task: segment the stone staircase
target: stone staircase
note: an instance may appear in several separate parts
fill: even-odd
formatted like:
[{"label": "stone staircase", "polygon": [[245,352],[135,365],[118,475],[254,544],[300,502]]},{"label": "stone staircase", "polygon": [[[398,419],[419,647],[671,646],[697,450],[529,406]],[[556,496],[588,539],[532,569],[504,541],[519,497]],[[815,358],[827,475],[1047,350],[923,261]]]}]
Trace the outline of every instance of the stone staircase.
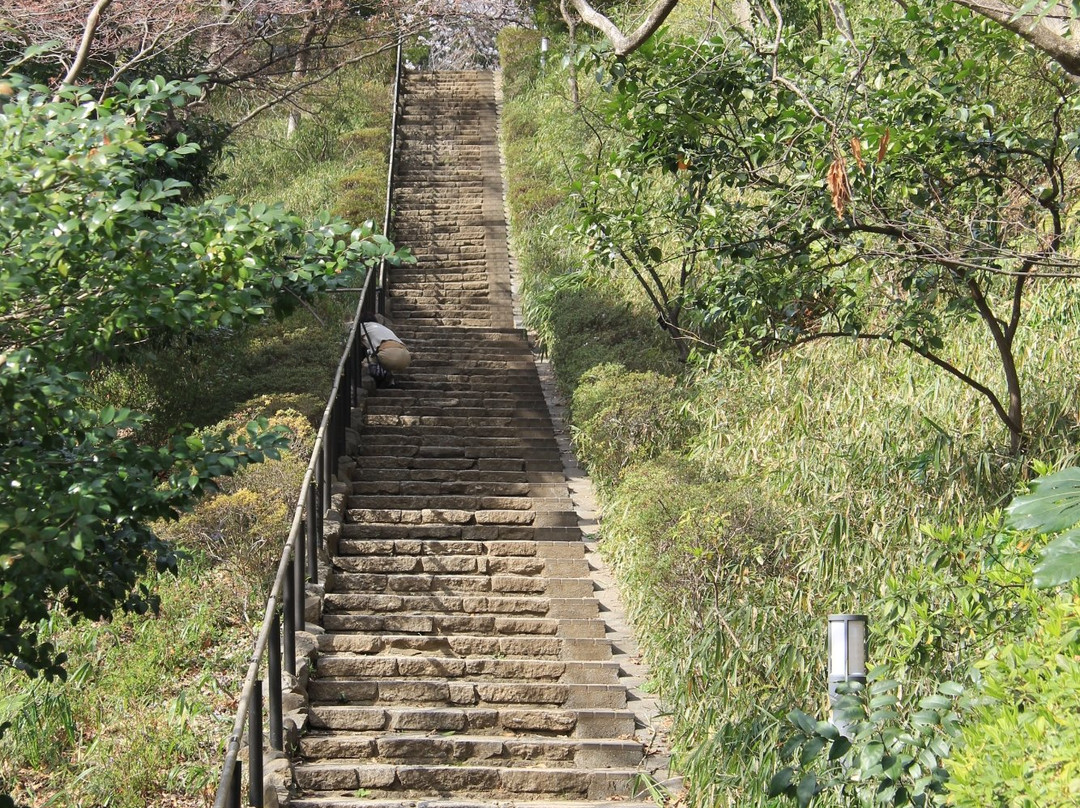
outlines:
[{"label": "stone staircase", "polygon": [[613,646],[594,582],[549,414],[526,335],[513,327],[492,75],[487,73],[407,74],[395,214],[397,242],[410,246],[419,262],[393,272],[392,325],[413,354],[413,365],[390,387],[367,398],[347,509],[323,599],[306,734],[300,742],[301,761],[295,768],[298,807],[427,805],[438,806],[586,805],[619,798],[632,807],[638,774],[658,768],[642,741],[650,731],[628,692],[625,659]]}]

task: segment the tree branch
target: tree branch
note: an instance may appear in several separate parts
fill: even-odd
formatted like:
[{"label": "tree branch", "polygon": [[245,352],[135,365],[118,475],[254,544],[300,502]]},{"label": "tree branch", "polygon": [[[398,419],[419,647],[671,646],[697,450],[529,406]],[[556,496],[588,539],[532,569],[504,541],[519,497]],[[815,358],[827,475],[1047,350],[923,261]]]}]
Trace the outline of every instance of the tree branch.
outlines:
[{"label": "tree branch", "polygon": [[87,18],[81,41],[74,60],[62,81],[61,86],[72,85],[82,71],[88,58],[95,34],[100,23],[102,15],[114,0],[97,0]]},{"label": "tree branch", "polygon": [[583,22],[598,30],[611,41],[615,55],[625,56],[637,49],[660,27],[677,4],[679,0],[660,0],[651,10],[640,26],[632,34],[625,35],[614,22],[591,6],[586,0],[569,0]]},{"label": "tree branch", "polygon": [[1028,13],[1018,14],[1019,9],[998,0],[956,0],[957,4],[993,21],[1015,34],[1054,60],[1074,79],[1080,78],[1080,41],[1060,35],[1043,21],[1043,13]]}]

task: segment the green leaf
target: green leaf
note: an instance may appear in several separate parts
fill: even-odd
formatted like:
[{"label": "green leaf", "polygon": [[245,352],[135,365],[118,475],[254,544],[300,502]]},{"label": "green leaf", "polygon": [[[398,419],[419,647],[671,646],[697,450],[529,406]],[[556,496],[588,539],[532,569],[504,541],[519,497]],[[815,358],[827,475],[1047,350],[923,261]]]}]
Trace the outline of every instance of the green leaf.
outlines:
[{"label": "green leaf", "polygon": [[799,808],[806,808],[810,803],[817,792],[817,777],[813,774],[808,772],[800,781],[796,789],[796,797]]},{"label": "green leaf", "polygon": [[768,785],[768,797],[772,798],[783,794],[790,786],[792,782],[794,771],[791,767],[785,767],[772,776]]},{"label": "green leaf", "polygon": [[835,725],[828,721],[818,721],[815,727],[815,732],[819,735],[830,740],[834,740],[834,741],[840,737],[839,731]]},{"label": "green leaf", "polygon": [[1007,509],[1006,525],[1012,528],[1022,530],[1036,530],[1043,533],[1055,533],[1071,527],[1080,522],[1080,468],[1073,467],[1042,477],[1032,482],[1030,492],[1014,499]]},{"label": "green leaf", "polygon": [[1061,534],[1043,549],[1041,559],[1034,569],[1034,585],[1040,588],[1048,588],[1060,585],[1080,577],[1080,529],[1074,529]]},{"label": "green leaf", "polygon": [[852,744],[847,738],[839,737],[833,743],[828,756],[830,761],[836,760],[844,756],[851,748]]},{"label": "green leaf", "polygon": [[817,724],[816,720],[801,710],[793,709],[788,715],[788,720],[805,733],[809,735],[814,733]]},{"label": "green leaf", "polygon": [[806,766],[818,757],[825,745],[826,740],[819,736],[815,736],[808,741],[803,748],[800,755],[800,764]]}]

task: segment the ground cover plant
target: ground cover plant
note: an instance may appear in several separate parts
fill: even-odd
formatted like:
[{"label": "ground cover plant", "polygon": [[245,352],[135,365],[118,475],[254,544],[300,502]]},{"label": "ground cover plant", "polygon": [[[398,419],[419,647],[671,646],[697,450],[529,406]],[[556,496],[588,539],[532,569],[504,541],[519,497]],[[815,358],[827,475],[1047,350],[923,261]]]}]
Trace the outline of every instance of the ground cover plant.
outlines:
[{"label": "ground cover plant", "polygon": [[[527,316],[551,355],[571,408],[578,449],[600,486],[604,509],[603,539],[673,722],[673,751],[693,805],[1024,804],[1024,771],[1045,773],[1039,805],[1070,805],[1071,725],[1050,726],[1043,711],[1059,706],[1073,676],[1070,664],[1042,662],[1075,643],[1075,580],[1037,588],[1032,572],[1048,539],[1004,524],[1000,511],[1031,478],[1075,463],[1080,396],[1073,373],[1077,296],[1069,278],[1042,285],[1017,284],[1004,252],[1059,250],[1071,261],[1076,117],[1040,94],[1072,87],[1021,43],[945,4],[906,4],[891,17],[875,9],[875,35],[861,39],[863,7],[848,3],[854,43],[825,6],[785,5],[780,51],[761,54],[751,32],[685,1],[672,16],[667,37],[621,60],[582,54],[553,28],[552,52],[569,56],[540,66],[536,44],[523,32],[504,35],[505,139],[513,246],[524,276]],[[957,298],[971,278],[922,266],[891,291],[881,284],[908,259],[857,230],[874,227],[877,205],[922,205],[954,251],[977,239],[989,307],[1017,307],[990,320]],[[840,742],[830,728],[823,647],[825,615],[835,612],[870,614],[874,681],[842,706],[861,722],[853,740]],[[952,209],[948,195],[990,179],[1006,162],[994,139],[1030,137],[1053,152],[1059,185],[1014,197],[994,182]],[[1006,376],[995,329],[1007,329],[1025,421],[1019,443],[979,390],[926,355],[995,385]],[[922,117],[882,96],[904,70],[876,79],[875,59],[902,54],[928,94]],[[952,97],[955,73],[935,73],[953,59],[982,75],[973,92],[998,96],[993,110],[930,109]],[[618,299],[638,337],[614,340],[590,330],[588,300]],[[915,156],[920,178],[901,182],[890,160],[930,135],[939,139]],[[935,45],[907,51],[888,27],[898,20]],[[847,343],[819,338],[863,306]],[[844,129],[865,91],[878,100],[855,132]],[[1020,734],[1010,702],[1032,704],[1030,735]],[[657,322],[686,346],[651,351]],[[643,372],[651,372],[648,419],[638,417]],[[673,62],[657,52],[680,40],[687,46]],[[1041,214],[1060,215],[1060,230],[1038,223]],[[969,65],[964,48],[980,48],[990,48]],[[1000,659],[1028,661],[1019,674]],[[577,98],[568,82],[577,59]],[[824,241],[801,257],[798,244]],[[880,270],[872,260],[887,255],[894,262]],[[1034,176],[1018,168],[1008,183]],[[928,351],[902,344],[914,335]],[[1051,136],[1032,134],[1050,120]],[[580,232],[576,248],[561,234]]]}]

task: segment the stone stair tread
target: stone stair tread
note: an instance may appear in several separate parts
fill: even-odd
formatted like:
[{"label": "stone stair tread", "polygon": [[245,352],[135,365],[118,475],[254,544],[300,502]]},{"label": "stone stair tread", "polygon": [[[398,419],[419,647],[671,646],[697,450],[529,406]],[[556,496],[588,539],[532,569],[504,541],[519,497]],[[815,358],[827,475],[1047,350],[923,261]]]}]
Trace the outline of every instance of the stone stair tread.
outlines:
[{"label": "stone stair tread", "polygon": [[569,709],[625,709],[627,704],[624,688],[619,685],[584,683],[559,683],[471,681],[467,679],[450,680],[439,678],[355,678],[321,676],[309,683],[312,705],[348,704],[354,706],[382,705],[440,707],[477,706],[498,707],[535,707],[540,705]]},{"label": "stone stair tread", "polygon": [[578,708],[465,706],[441,707],[312,705],[307,718],[311,727],[324,730],[380,730],[435,732],[467,732],[481,734],[524,733],[545,733],[549,735],[578,738],[632,738],[636,726],[633,714],[628,709],[594,709]]},{"label": "stone stair tread", "polygon": [[[416,800],[359,798],[351,795],[335,796],[306,796],[293,799],[289,804],[295,808],[612,808],[616,803],[609,800],[532,800],[516,798],[509,801],[503,798],[496,800],[464,799],[451,797],[443,798],[426,798],[421,801]],[[650,801],[627,800],[618,801],[617,808],[657,808],[656,802]]]},{"label": "stone stair tread", "polygon": [[565,660],[495,659],[405,655],[360,656],[328,652],[320,657],[320,676],[407,677],[431,677],[508,682],[523,680],[583,684],[617,684],[620,670],[618,663],[612,660],[575,661]]},{"label": "stone stair tread", "polygon": [[[457,733],[450,735],[369,732],[345,733],[330,733],[314,732],[301,739],[301,754],[308,763],[345,758],[355,760],[360,764],[377,760],[406,758],[410,759],[473,760],[483,765],[505,765],[512,760],[520,764],[564,761],[581,753],[611,752],[624,760],[632,756],[643,757],[643,747],[641,741],[626,739],[591,739],[532,736],[498,736]],[[328,756],[334,749],[341,750],[339,755]],[[474,754],[472,747],[480,747],[480,754]],[[602,764],[597,768],[613,768]]]},{"label": "stone stair tread", "polygon": [[458,794],[543,794],[557,797],[562,795],[608,797],[629,792],[634,774],[633,770],[581,768],[366,764],[362,761],[345,761],[337,763],[299,764],[294,774],[301,789],[349,790],[362,788],[385,797],[401,791],[419,796],[440,794],[451,790]]}]

